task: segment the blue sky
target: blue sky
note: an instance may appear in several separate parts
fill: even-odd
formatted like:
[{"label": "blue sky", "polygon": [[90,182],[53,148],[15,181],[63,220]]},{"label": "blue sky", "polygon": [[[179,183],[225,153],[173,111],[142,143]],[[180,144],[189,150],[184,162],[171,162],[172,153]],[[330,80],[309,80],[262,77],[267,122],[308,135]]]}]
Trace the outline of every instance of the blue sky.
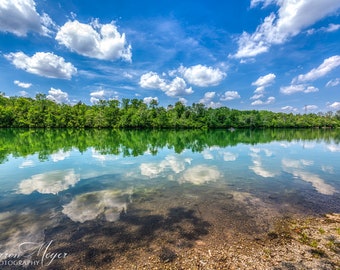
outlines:
[{"label": "blue sky", "polygon": [[155,97],[163,107],[181,101],[188,105],[200,102],[209,107],[225,106],[238,109],[252,109],[299,113],[336,111],[340,109],[340,0],[260,0],[202,1],[196,0],[134,1],[130,0],[116,1],[63,0],[59,1],[33,0],[0,0],[0,91],[9,96],[21,96],[34,97],[38,93],[45,93],[48,98],[57,102],[74,104],[80,100],[88,104],[94,104],[100,99],[139,98],[146,102]]}]

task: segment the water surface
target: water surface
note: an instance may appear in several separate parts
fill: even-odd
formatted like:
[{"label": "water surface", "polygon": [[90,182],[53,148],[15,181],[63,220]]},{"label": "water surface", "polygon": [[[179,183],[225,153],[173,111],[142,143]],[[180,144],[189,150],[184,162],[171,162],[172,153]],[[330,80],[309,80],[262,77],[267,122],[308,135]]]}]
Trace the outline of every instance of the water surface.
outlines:
[{"label": "water surface", "polygon": [[340,130],[272,130],[162,131],[63,130],[36,130],[2,129],[0,133],[0,231],[1,261],[3,265],[11,259],[8,254],[19,254],[21,259],[30,260],[34,258],[38,261],[38,266],[28,265],[33,269],[42,266],[43,250],[63,254],[53,259],[45,258],[44,265],[50,263],[51,269],[70,269],[80,265],[97,268],[118,265],[157,253],[161,261],[175,260],[177,254],[182,250],[191,249],[201,241],[229,241],[236,235],[240,234],[255,237],[270,230],[274,219],[285,216],[304,215],[314,215],[340,211]]}]

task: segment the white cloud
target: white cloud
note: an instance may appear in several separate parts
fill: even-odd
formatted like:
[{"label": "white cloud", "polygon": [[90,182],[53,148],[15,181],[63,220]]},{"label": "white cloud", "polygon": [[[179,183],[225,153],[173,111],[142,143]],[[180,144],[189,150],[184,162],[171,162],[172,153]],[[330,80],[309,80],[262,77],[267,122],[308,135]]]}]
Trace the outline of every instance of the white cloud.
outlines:
[{"label": "white cloud", "polygon": [[199,100],[199,103],[206,104],[207,104],[214,98],[216,93],[214,92],[207,92],[205,93],[203,98]]},{"label": "white cloud", "polygon": [[277,1],[275,0],[251,0],[251,4],[250,7],[253,8],[260,4],[261,3],[263,3],[263,8],[269,6],[267,5],[273,4]]},{"label": "white cloud", "polygon": [[300,92],[305,93],[310,93],[319,91],[319,89],[313,86],[308,86],[304,84],[293,84],[285,87],[281,87],[280,90],[280,92],[283,94],[288,95]]},{"label": "white cloud", "polygon": [[340,2],[337,0],[302,0],[298,1],[294,0],[278,0],[274,1],[266,0],[253,0],[251,3],[251,8],[262,2],[267,5],[275,2],[279,7],[277,14],[273,13],[266,17],[261,25],[260,24],[252,35],[245,32],[239,37],[238,42],[239,47],[237,53],[231,57],[237,58],[252,57],[268,51],[271,46],[275,44],[281,44],[287,41],[288,39],[297,35],[305,28],[312,25],[321,19],[337,11],[340,6]]},{"label": "white cloud", "polygon": [[46,98],[53,101],[57,103],[69,103],[70,101],[68,97],[68,93],[64,92],[63,91],[59,89],[51,88],[48,93],[49,93]]},{"label": "white cloud", "polygon": [[308,105],[304,107],[305,110],[310,111],[317,110],[318,108],[318,106],[314,105]]},{"label": "white cloud", "polygon": [[149,96],[151,97],[145,97],[143,100],[144,103],[149,104],[151,104],[149,103],[153,100],[156,100],[158,103],[158,97],[153,97]]},{"label": "white cloud", "polygon": [[12,53],[5,55],[6,59],[12,62],[15,67],[26,71],[27,72],[41,76],[51,78],[67,79],[71,79],[72,75],[77,74],[77,70],[70,62],[65,62],[64,58],[56,55],[52,53],[39,52],[35,53],[32,57],[30,57],[22,52],[18,52],[16,53]]},{"label": "white cloud", "polygon": [[324,76],[339,66],[340,66],[340,55],[335,55],[324,60],[322,64],[318,67],[313,69],[307,73],[306,74],[302,74],[298,76],[292,80],[292,83],[296,83],[307,82],[313,81],[320,78]]},{"label": "white cloud", "polygon": [[335,110],[340,110],[340,102],[333,102],[333,103],[328,105],[329,108]]},{"label": "white cloud", "polygon": [[28,97],[29,95],[29,93],[25,91],[20,91],[19,94],[24,97]]},{"label": "white cloud", "polygon": [[236,91],[227,91],[221,96],[220,100],[223,101],[225,101],[232,100],[240,98],[240,96],[238,92]]},{"label": "white cloud", "polygon": [[215,69],[211,67],[204,66],[199,64],[199,65],[192,66],[188,68],[181,66],[178,70],[183,76],[186,81],[196,86],[204,87],[217,85],[226,77],[226,73],[217,68]]},{"label": "white cloud", "polygon": [[18,36],[26,36],[28,32],[35,32],[47,36],[51,33],[51,30],[48,28],[55,27],[55,25],[49,16],[45,13],[41,15],[36,11],[36,3],[32,0],[2,0],[0,3],[0,32],[9,32],[14,34]]},{"label": "white cloud", "polygon": [[171,97],[176,97],[176,96],[192,94],[193,92],[192,88],[191,87],[187,88],[187,86],[185,82],[182,78],[178,77],[176,77],[167,85],[162,89],[165,93],[167,95]]},{"label": "white cloud", "polygon": [[310,35],[313,34],[317,32],[334,32],[340,29],[340,24],[331,24],[333,23],[330,24],[326,27],[322,27],[319,29],[310,29],[306,32]]},{"label": "white cloud", "polygon": [[147,73],[142,75],[139,83],[142,88],[158,89],[164,91],[167,96],[174,97],[179,96],[184,94],[185,95],[192,94],[193,92],[192,88],[191,87],[187,88],[187,86],[185,82],[182,78],[178,77],[176,77],[171,81],[169,82],[159,76],[157,73],[153,72],[149,72]]},{"label": "white cloud", "polygon": [[327,82],[326,87],[334,87],[340,84],[340,78],[336,78],[336,79],[331,80]]},{"label": "white cloud", "polygon": [[283,106],[285,107],[281,107],[281,110],[295,112],[299,111],[297,110],[299,109],[292,107],[294,106]]},{"label": "white cloud", "polygon": [[72,21],[69,21],[62,26],[56,35],[56,39],[59,43],[64,45],[69,49],[81,55],[102,60],[112,60],[121,59],[130,62],[132,57],[131,46],[127,44],[125,34],[120,34],[117,29],[117,28],[113,22],[109,24],[100,24],[97,19],[91,23],[93,24],[83,24],[76,20]]},{"label": "white cloud", "polygon": [[332,32],[336,31],[340,29],[340,24],[329,24],[329,26],[323,30],[327,31],[325,32]]},{"label": "white cloud", "polygon": [[219,102],[215,102],[211,100],[215,97],[216,93],[214,92],[207,92],[203,95],[205,96],[197,102],[200,103],[201,103],[210,108],[215,108],[220,107],[223,105]]},{"label": "white cloud", "polygon": [[274,103],[276,99],[274,98],[276,97],[271,97],[273,96],[269,97],[268,98],[266,101],[258,100],[256,100],[250,104],[254,106],[255,105],[266,105]]},{"label": "white cloud", "polygon": [[17,80],[15,80],[14,83],[15,84],[22,88],[25,88],[26,89],[31,87],[33,85],[31,83],[27,83],[21,82]]},{"label": "white cloud", "polygon": [[193,184],[196,185],[201,185],[208,182],[214,182],[221,178],[222,175],[218,169],[214,166],[200,165],[198,165],[191,168],[187,169],[179,180],[179,183],[184,183],[188,182]]},{"label": "white cloud", "polygon": [[265,92],[265,88],[273,84],[275,80],[276,76],[275,74],[271,73],[268,74],[264,76],[260,76],[256,81],[252,83],[253,86],[257,86],[256,91],[255,89],[254,94],[250,99],[256,100],[250,104],[253,105],[260,105],[273,103],[275,100],[275,98],[274,97],[270,97],[266,100],[268,101],[262,101],[258,99],[265,97],[264,96]]},{"label": "white cloud", "polygon": [[251,97],[249,98],[255,100],[265,97],[264,96],[264,94],[262,93],[258,93],[260,94],[255,94]]},{"label": "white cloud", "polygon": [[180,97],[179,99],[179,103],[180,102],[185,105],[187,104],[188,100],[182,97]]},{"label": "white cloud", "polygon": [[61,191],[66,190],[77,183],[80,179],[79,175],[75,173],[73,169],[62,171],[52,171],[41,174],[37,174],[28,179],[23,180],[19,185],[18,193],[25,194],[30,194],[35,191],[44,194],[56,194]]},{"label": "white cloud", "polygon": [[276,75],[272,73],[270,73],[264,76],[260,76],[256,81],[251,84],[258,87],[266,87],[271,85],[274,81],[276,77]]},{"label": "white cloud", "polygon": [[113,91],[100,89],[96,91],[90,93],[91,98],[90,99],[91,103],[94,103],[92,104],[99,102],[99,100],[112,99],[118,99],[118,93],[115,91]]},{"label": "white cloud", "polygon": [[144,74],[140,77],[140,81],[139,83],[142,88],[159,89],[163,89],[166,85],[165,80],[160,78],[160,77],[157,73],[153,72],[149,72]]}]

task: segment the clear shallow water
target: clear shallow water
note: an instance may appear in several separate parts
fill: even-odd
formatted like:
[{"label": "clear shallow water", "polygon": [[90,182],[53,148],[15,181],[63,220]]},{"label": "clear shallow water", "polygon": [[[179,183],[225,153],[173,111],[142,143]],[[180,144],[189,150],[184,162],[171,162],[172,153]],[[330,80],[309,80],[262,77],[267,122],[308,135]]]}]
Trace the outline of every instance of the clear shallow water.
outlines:
[{"label": "clear shallow water", "polygon": [[82,131],[72,130],[0,130],[0,189],[0,230],[1,262],[9,261],[7,254],[19,254],[23,259],[28,253],[41,262],[43,250],[67,253],[65,257],[45,258],[45,264],[51,262],[55,269],[67,269],[70,262],[76,260],[81,265],[88,265],[94,262],[103,266],[111,264],[123,256],[131,256],[131,251],[141,249],[145,252],[150,252],[162,241],[175,248],[191,248],[196,241],[220,230],[222,234],[227,229],[248,234],[259,234],[269,230],[272,218],[297,214],[318,214],[340,211],[340,131],[323,130],[195,131],[119,131],[97,130]]}]

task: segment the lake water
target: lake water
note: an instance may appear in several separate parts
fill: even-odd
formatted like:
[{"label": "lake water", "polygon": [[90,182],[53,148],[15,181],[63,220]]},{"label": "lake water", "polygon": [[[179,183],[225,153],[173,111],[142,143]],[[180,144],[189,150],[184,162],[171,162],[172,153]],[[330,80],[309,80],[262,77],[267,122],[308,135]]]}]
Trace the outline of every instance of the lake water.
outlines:
[{"label": "lake water", "polygon": [[121,264],[157,254],[159,260],[170,261],[182,250],[192,249],[203,241],[231,241],[235,236],[244,235],[254,237],[270,231],[274,219],[299,215],[316,215],[331,212],[340,212],[340,130],[278,130],[154,131],[68,130],[36,130],[2,129],[0,133],[0,257],[1,269],[17,269],[19,259],[28,263],[27,269],[46,267],[53,269],[82,269],[86,266],[95,269]]}]

